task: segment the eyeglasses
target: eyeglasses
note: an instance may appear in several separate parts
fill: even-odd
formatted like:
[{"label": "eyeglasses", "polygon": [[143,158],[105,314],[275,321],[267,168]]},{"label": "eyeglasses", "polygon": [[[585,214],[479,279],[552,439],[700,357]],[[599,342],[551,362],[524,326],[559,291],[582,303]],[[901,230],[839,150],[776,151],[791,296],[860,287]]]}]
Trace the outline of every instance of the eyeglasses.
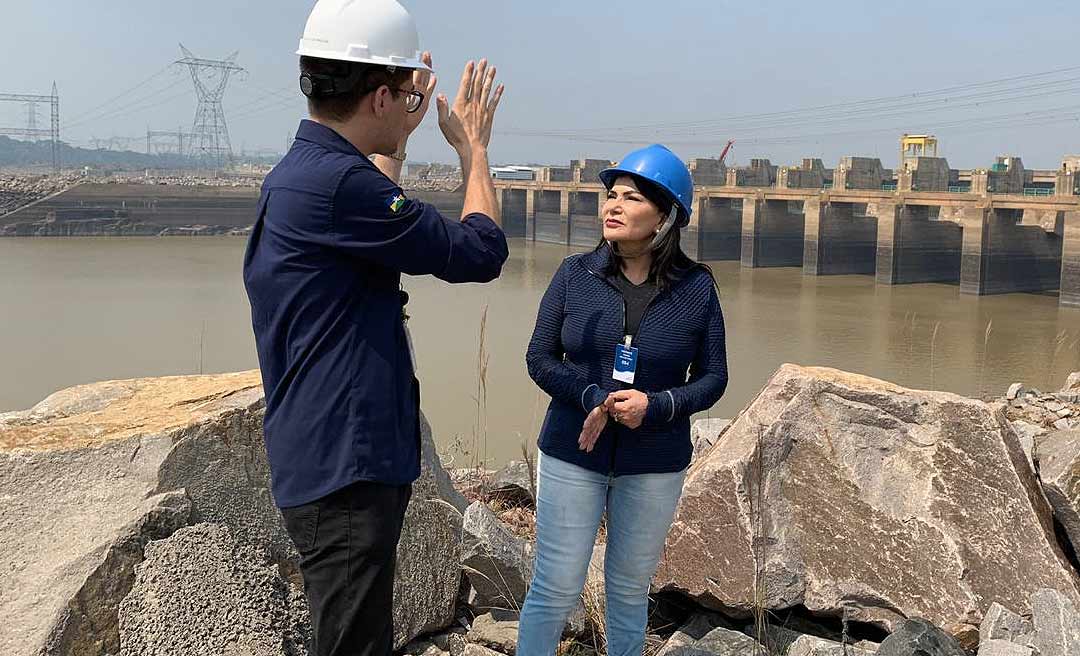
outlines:
[{"label": "eyeglasses", "polygon": [[425,93],[415,90],[407,90],[403,89],[389,88],[389,90],[396,98],[399,93],[407,93],[405,103],[407,113],[414,113],[420,109],[425,97]]}]

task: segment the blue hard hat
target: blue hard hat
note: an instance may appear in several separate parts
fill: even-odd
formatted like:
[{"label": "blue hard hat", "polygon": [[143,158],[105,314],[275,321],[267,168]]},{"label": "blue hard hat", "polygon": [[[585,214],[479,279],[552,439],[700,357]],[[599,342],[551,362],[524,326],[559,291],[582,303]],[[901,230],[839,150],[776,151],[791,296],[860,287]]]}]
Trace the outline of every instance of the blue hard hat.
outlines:
[{"label": "blue hard hat", "polygon": [[667,194],[680,211],[676,225],[681,228],[688,224],[692,210],[693,192],[693,182],[689,171],[683,161],[674,153],[663,145],[655,144],[632,152],[625,156],[617,166],[605,169],[599,173],[600,180],[609,190],[620,175],[629,175],[638,177],[654,184]]}]

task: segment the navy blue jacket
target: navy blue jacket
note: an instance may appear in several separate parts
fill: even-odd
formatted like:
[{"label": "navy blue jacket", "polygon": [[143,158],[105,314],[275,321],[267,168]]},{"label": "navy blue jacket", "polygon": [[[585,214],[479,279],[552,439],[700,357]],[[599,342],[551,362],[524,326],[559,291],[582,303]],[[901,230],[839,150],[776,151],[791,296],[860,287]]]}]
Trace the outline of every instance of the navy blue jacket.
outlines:
[{"label": "navy blue jacket", "polygon": [[[552,398],[540,433],[539,446],[543,453],[600,473],[617,475],[676,472],[688,466],[691,456],[690,415],[710,408],[722,395],[728,382],[723,316],[711,276],[701,267],[690,270],[655,298],[645,311],[634,344],[639,350],[634,385],[612,379],[616,345],[623,343],[625,308],[621,293],[602,275],[611,255],[607,248],[567,258],[554,276],[542,300],[526,359],[530,376]],[[610,420],[590,454],[580,450],[577,444],[587,413],[604,402],[609,393],[618,389],[635,389],[648,395],[648,407],[642,426],[633,430]]]},{"label": "navy blue jacket", "polygon": [[419,475],[419,392],[403,326],[405,294],[400,291],[400,274],[431,274],[450,282],[487,282],[497,277],[508,254],[505,235],[489,217],[476,213],[461,221],[446,219],[431,206],[409,199],[358,150],[333,130],[311,121],[303,121],[290,150],[263,182],[256,223],[245,254],[244,273],[266,399],[265,434],[273,494],[278,507],[306,504],[359,480],[406,485]]}]

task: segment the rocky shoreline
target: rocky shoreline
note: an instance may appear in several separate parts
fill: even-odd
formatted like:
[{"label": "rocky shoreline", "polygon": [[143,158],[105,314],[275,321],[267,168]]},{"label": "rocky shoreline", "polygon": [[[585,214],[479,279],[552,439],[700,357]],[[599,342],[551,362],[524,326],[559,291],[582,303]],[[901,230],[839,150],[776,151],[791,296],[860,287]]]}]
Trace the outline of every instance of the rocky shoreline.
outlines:
[{"label": "rocky shoreline", "polygon": [[[942,392],[906,389],[883,381],[829,369],[784,365],[732,422],[709,420],[694,425],[695,458],[655,582],[647,651],[650,656],[698,655],[1061,656],[1080,654],[1080,373],[1053,395],[1014,384],[1001,399],[985,402]],[[294,551],[271,500],[261,428],[263,399],[257,371],[233,374],[112,381],[62,390],[27,411],[0,414],[0,560],[0,652],[14,656],[186,654],[306,656],[308,620]],[[409,507],[399,552],[394,645],[409,656],[515,656],[518,614],[531,574],[534,467],[528,459],[494,472],[442,469],[430,427],[424,422],[423,472]],[[570,622],[559,654],[603,654],[603,530],[581,604]]]}]

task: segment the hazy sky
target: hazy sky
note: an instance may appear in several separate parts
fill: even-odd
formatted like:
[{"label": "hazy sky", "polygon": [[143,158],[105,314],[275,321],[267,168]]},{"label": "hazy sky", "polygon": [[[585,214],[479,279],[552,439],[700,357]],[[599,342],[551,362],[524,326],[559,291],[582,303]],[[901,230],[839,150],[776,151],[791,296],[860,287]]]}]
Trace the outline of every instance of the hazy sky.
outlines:
[{"label": "hazy sky", "polygon": [[[952,167],[986,166],[998,154],[1019,154],[1029,168],[1056,168],[1063,153],[1080,151],[1080,57],[1077,50],[1080,2],[1047,0],[1036,3],[927,1],[711,2],[625,0],[620,2],[488,0],[404,0],[418,22],[422,47],[432,50],[442,89],[451,97],[465,60],[484,55],[496,63],[507,87],[492,146],[492,159],[502,163],[559,162],[582,156],[617,158],[636,144],[663,140],[686,158],[716,155],[729,135],[737,139],[732,155],[737,164],[759,156],[784,164],[815,155],[831,166],[843,155],[877,156],[894,166],[899,132],[935,132]],[[296,88],[296,47],[312,0],[94,0],[3,0],[0,60],[6,63],[0,93],[47,93],[54,79],[60,87],[63,139],[85,146],[90,138],[133,137],[133,148],[145,148],[145,129],[190,129],[196,104],[189,74],[166,66],[180,57],[179,41],[197,56],[218,59],[237,51],[247,77],[230,82],[224,103],[234,150],[281,149],[306,109]],[[410,159],[449,161],[452,153],[438,135],[434,109],[408,146]],[[25,126],[25,108],[0,102],[0,126]],[[828,105],[833,108],[792,114],[781,112]],[[39,123],[47,123],[47,107],[38,107]],[[1015,77],[996,85],[964,86]]]}]

